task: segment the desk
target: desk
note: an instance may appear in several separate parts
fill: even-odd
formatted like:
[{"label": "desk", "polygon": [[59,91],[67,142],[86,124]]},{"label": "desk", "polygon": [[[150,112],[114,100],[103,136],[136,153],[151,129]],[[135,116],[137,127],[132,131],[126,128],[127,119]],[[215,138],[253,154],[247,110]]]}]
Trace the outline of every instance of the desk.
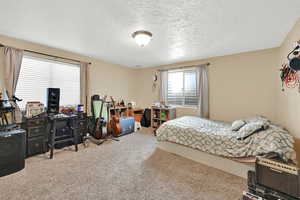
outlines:
[{"label": "desk", "polygon": [[144,108],[134,108],[132,109],[135,114],[142,114],[144,112]]},{"label": "desk", "polygon": [[[65,143],[70,141],[74,143],[76,153],[78,150],[78,141],[77,122],[77,115],[63,115],[65,116],[59,115],[51,115],[53,116],[49,116],[50,127],[50,138],[49,142],[50,154],[50,159],[54,158],[53,157],[53,151],[55,147],[55,144]],[[57,123],[63,121],[67,122],[67,126],[65,130],[67,131],[64,131],[58,132],[57,125]],[[71,131],[71,135],[69,134]]]},{"label": "desk", "polygon": [[117,113],[120,115],[122,115],[122,113],[125,113],[126,116],[127,114],[128,107],[124,106],[117,106],[115,107],[116,108],[112,107],[108,110],[110,110],[110,115],[115,115]]},{"label": "desk", "polygon": [[[21,125],[22,129],[26,130],[27,134],[26,135],[26,155],[27,157],[48,152],[50,147],[49,143],[51,142],[51,130],[53,130],[52,123],[53,123],[48,116],[49,115],[45,113],[36,117],[30,118],[23,118],[23,122]],[[76,126],[76,130],[78,138],[78,143],[82,142],[87,133],[87,118],[86,113],[77,113]],[[55,125],[56,127],[56,132],[60,132],[58,134],[64,133],[69,135],[72,134],[70,128],[66,128],[66,124],[68,123],[68,120],[61,120],[63,121],[58,120]],[[55,146],[62,147],[72,145],[71,141],[66,143],[62,143]]]},{"label": "desk", "polygon": [[143,108],[134,108],[130,109],[126,106],[117,106],[114,108],[110,108],[110,114],[113,115],[117,112],[122,116],[128,116],[135,117],[136,121],[140,121],[141,118],[143,114],[144,110]]}]

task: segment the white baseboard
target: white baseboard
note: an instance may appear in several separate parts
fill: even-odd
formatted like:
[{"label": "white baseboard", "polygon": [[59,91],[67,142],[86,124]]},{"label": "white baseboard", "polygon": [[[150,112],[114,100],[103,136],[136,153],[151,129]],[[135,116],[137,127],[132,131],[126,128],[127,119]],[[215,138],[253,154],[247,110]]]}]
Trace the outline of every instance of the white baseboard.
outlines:
[{"label": "white baseboard", "polygon": [[212,167],[229,173],[243,178],[247,178],[247,172],[250,170],[254,170],[254,166],[253,166],[249,164],[242,163],[221,157],[210,154],[194,149],[177,144],[168,142],[159,142],[158,148],[159,148],[168,152],[173,153],[178,155],[192,160],[206,165]]}]

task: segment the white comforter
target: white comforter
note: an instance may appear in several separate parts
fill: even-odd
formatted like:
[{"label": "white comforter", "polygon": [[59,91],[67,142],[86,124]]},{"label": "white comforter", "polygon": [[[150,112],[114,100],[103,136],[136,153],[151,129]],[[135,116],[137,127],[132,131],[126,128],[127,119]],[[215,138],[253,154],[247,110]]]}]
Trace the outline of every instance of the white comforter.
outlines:
[{"label": "white comforter", "polygon": [[179,118],[164,123],[157,131],[157,141],[166,141],[180,144],[213,154],[228,157],[246,157],[262,155],[270,153],[276,153],[285,160],[290,160],[295,161],[295,152],[293,146],[294,141],[292,136],[286,131],[276,125],[270,124],[268,129],[261,131],[250,136],[243,140],[237,140],[237,132],[231,130],[231,124],[213,121],[195,117],[186,116],[186,117]]}]

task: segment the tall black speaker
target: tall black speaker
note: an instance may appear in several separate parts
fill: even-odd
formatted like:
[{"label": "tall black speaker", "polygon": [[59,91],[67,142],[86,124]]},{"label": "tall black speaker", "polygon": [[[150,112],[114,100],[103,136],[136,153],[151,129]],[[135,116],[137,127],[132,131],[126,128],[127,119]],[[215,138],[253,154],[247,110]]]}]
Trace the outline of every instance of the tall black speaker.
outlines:
[{"label": "tall black speaker", "polygon": [[48,88],[47,91],[47,111],[48,113],[52,113],[57,114],[59,111],[60,93],[60,89],[58,88]]},{"label": "tall black speaker", "polygon": [[17,129],[17,130],[6,131],[0,132],[0,177],[3,176],[16,172],[23,169],[25,166],[25,137],[26,133],[25,131],[21,129]]}]

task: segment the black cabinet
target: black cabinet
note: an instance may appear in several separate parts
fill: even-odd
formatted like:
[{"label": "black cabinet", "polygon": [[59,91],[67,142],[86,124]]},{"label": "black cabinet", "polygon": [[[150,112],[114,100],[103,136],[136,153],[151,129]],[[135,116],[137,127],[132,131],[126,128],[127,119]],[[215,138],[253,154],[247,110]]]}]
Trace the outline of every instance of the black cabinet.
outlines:
[{"label": "black cabinet", "polygon": [[23,119],[22,128],[27,131],[26,132],[26,157],[29,157],[34,155],[41,154],[47,152],[47,145],[46,145],[48,140],[49,130],[47,120],[47,116],[46,114],[38,117],[32,118],[25,118]]}]

